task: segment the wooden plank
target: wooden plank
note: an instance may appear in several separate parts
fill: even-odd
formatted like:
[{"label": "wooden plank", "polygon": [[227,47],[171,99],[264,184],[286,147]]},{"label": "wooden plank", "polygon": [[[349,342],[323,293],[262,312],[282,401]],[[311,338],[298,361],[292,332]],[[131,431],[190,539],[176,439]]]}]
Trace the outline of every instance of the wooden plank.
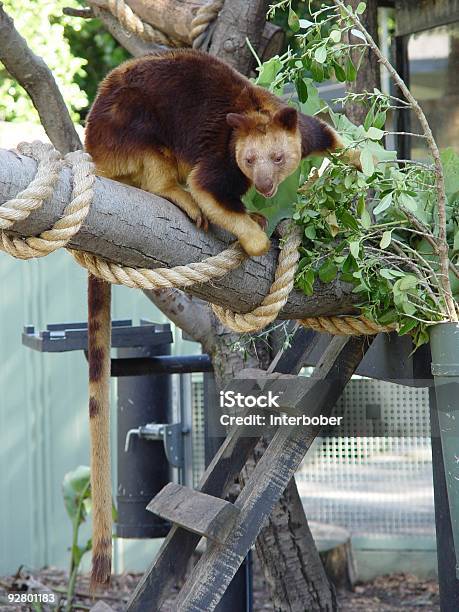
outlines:
[{"label": "wooden plank", "polygon": [[[292,426],[285,426],[278,429],[267,449],[258,463],[249,481],[240,494],[235,504],[241,511],[235,527],[230,533],[225,545],[215,544],[210,545],[193,570],[181,591],[175,604],[175,610],[182,612],[210,612],[214,610],[241,563],[254,542],[265,521],[320,430],[320,427],[303,428]],[[301,407],[304,414],[310,415],[319,411],[325,415],[329,415],[347,383],[361,360],[370,342],[361,338],[334,337],[323,357],[317,365],[314,374],[315,383],[306,395],[300,398]]]},{"label": "wooden plank", "polygon": [[239,514],[239,510],[231,503],[222,499],[194,490],[188,487],[169,482],[153,499],[146,507],[149,511],[177,525],[195,533],[222,543],[231,529]]},{"label": "wooden plank", "polygon": [[396,0],[396,24],[397,28],[396,33],[397,36],[402,36],[437,27],[438,26],[445,25],[459,21],[459,0]]},{"label": "wooden plank", "polygon": [[[144,612],[148,610],[159,610],[171,586],[182,579],[190,558],[201,537],[180,527],[173,526],[156,557],[139,582],[129,601],[127,609],[130,612]],[[234,428],[229,434],[205,472],[197,488],[201,491],[211,495],[225,497],[228,490],[246,462],[248,457],[258,443],[258,438],[245,437],[243,428]],[[298,325],[294,335],[291,346],[278,352],[268,371],[273,371],[299,373],[318,340],[319,335]]]}]

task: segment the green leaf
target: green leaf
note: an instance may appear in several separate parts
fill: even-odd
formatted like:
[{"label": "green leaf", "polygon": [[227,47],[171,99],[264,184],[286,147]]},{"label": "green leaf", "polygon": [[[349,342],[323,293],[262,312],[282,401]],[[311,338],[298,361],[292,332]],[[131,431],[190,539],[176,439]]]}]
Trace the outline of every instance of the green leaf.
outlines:
[{"label": "green leaf", "polygon": [[304,231],[305,236],[311,240],[314,240],[316,237],[316,230],[314,226],[312,225],[310,225],[306,227]]},{"label": "green leaf", "polygon": [[384,131],[378,128],[374,127],[370,127],[367,132],[368,137],[373,140],[380,140],[382,139],[384,135]]},{"label": "green leaf", "polygon": [[323,64],[326,61],[327,57],[327,50],[325,45],[323,45],[318,47],[315,51],[314,56],[315,61],[319,63],[319,64]]},{"label": "green leaf", "polygon": [[392,270],[391,269],[383,268],[379,270],[379,272],[380,276],[388,280],[392,280],[394,279],[394,275]]},{"label": "green leaf", "polygon": [[407,334],[413,330],[419,323],[417,320],[413,319],[406,319],[400,326],[398,331],[399,335],[402,335]]},{"label": "green leaf", "polygon": [[370,215],[367,209],[365,209],[362,214],[361,217],[361,222],[364,229],[368,229],[370,228],[372,224],[372,220]]},{"label": "green leaf", "polygon": [[340,82],[345,82],[346,80],[346,73],[343,67],[336,61],[333,62],[333,66],[335,73],[336,79]]},{"label": "green leaf", "polygon": [[441,152],[441,159],[444,171],[445,179],[445,188],[448,199],[452,198],[459,190],[459,155],[451,147]]},{"label": "green leaf", "polygon": [[339,43],[341,40],[341,34],[340,30],[335,29],[330,32],[330,39],[335,43]]},{"label": "green leaf", "polygon": [[354,28],[352,29],[351,30],[351,34],[357,38],[358,38],[363,41],[366,42],[366,39],[364,34],[359,30],[355,28]]},{"label": "green leaf", "polygon": [[325,283],[333,281],[336,277],[338,271],[337,267],[333,261],[329,259],[327,259],[318,270],[318,275],[321,281]]},{"label": "green leaf", "polygon": [[357,74],[357,70],[350,57],[349,57],[347,62],[346,65],[346,80],[350,82],[354,81],[356,78]]},{"label": "green leaf", "polygon": [[316,24],[306,19],[300,19],[299,22],[300,28],[303,29],[307,29]]},{"label": "green leaf", "polygon": [[392,231],[384,231],[380,242],[380,247],[381,249],[385,249],[391,244],[392,238]]},{"label": "green leaf", "polygon": [[454,235],[453,250],[455,251],[459,251],[459,229],[457,230],[456,230]]},{"label": "green leaf", "polygon": [[411,303],[407,301],[404,301],[402,304],[402,311],[407,314],[412,315],[414,315],[416,312],[416,307]]},{"label": "green leaf", "polygon": [[73,520],[77,513],[79,502],[89,496],[90,472],[90,468],[86,466],[79,466],[74,470],[65,474],[62,486],[65,507],[70,518]]},{"label": "green leaf", "polygon": [[313,61],[310,67],[311,72],[314,80],[317,82],[322,82],[324,79],[324,69],[322,65],[316,61]]},{"label": "green leaf", "polygon": [[417,212],[418,208],[418,202],[410,195],[404,192],[402,192],[399,197],[399,201],[400,203],[411,211],[415,213]]},{"label": "green leaf", "polygon": [[294,10],[290,8],[288,16],[288,24],[290,28],[291,28],[293,32],[298,32],[300,28],[300,23],[299,18],[295,11]]},{"label": "green leaf", "polygon": [[375,169],[372,152],[368,148],[364,148],[360,154],[360,159],[362,167],[362,171],[364,175],[368,177],[373,175]]},{"label": "green leaf", "polygon": [[385,125],[387,116],[387,112],[385,111],[379,111],[376,115],[373,121],[373,123],[374,127],[382,129]]},{"label": "green leaf", "polygon": [[344,210],[340,212],[340,219],[347,227],[357,231],[359,230],[359,226],[357,221],[356,220],[353,215],[351,215],[348,211]]},{"label": "green leaf", "polygon": [[299,283],[301,288],[305,294],[309,296],[313,295],[313,286],[315,277],[315,273],[312,269],[308,269],[308,270],[300,276]]},{"label": "green leaf", "polygon": [[296,81],[296,87],[298,95],[300,102],[304,103],[307,101],[308,97],[308,89],[307,85],[304,81],[303,79],[299,78]]},{"label": "green leaf", "polygon": [[356,10],[356,14],[360,15],[364,13],[366,9],[366,3],[364,2],[360,2],[357,7]]},{"label": "green leaf", "polygon": [[269,59],[267,62],[263,63],[256,81],[256,84],[263,87],[268,87],[272,83],[279,72],[282,68],[282,63],[278,56]]},{"label": "green leaf", "polygon": [[360,249],[360,242],[358,241],[351,241],[349,244],[349,249],[352,255],[355,259],[359,259]]},{"label": "green leaf", "polygon": [[381,213],[392,205],[392,198],[393,192],[390,192],[383,197],[377,206],[373,209],[373,214],[377,215]]},{"label": "green leaf", "polygon": [[366,131],[369,130],[372,125],[374,121],[374,103],[371,108],[369,110],[365,118],[363,126]]},{"label": "green leaf", "polygon": [[382,325],[388,325],[395,322],[399,319],[399,314],[397,310],[395,309],[391,309],[389,310],[378,318],[378,322]]},{"label": "green leaf", "polygon": [[308,94],[307,102],[303,103],[300,103],[300,108],[302,113],[309,115],[313,115],[321,108],[321,104],[318,89],[314,85],[311,79],[303,79],[307,86]]},{"label": "green leaf", "polygon": [[416,287],[419,281],[414,275],[406,275],[398,281],[400,290],[405,291],[407,291]]}]

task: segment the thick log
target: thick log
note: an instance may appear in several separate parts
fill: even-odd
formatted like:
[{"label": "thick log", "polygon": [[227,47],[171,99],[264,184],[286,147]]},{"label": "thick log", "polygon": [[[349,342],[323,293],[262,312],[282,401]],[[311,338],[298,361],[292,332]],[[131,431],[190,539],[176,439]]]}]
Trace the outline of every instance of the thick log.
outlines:
[{"label": "thick log", "polygon": [[[91,210],[81,230],[69,243],[69,247],[83,250],[129,266],[153,268],[163,266],[168,267],[188,264],[219,253],[235,239],[214,226],[207,234],[197,229],[182,211],[169,202],[152,194],[106,179],[97,178],[95,183],[94,200]],[[239,268],[217,281],[190,289],[190,293],[207,300],[244,312],[257,306],[267,293],[274,277],[278,253],[274,240],[273,246],[266,256],[248,260]],[[328,284],[316,283],[314,296],[308,297],[294,290],[280,317],[290,319],[318,315],[331,315],[349,313],[356,298],[351,291],[351,287],[339,281]],[[36,235],[52,226],[61,215],[70,196],[70,169],[63,169],[53,196],[42,208],[34,212],[24,221],[15,226],[15,234],[23,236]],[[36,171],[36,162],[29,158],[20,156],[13,152],[0,149],[0,205],[28,186]]]},{"label": "thick log", "polygon": [[208,3],[208,0],[155,0],[155,2],[148,2],[144,0],[127,0],[127,3],[136,14],[144,21],[150,24],[173,38],[182,42],[186,45],[191,45],[190,35],[191,23],[197,12],[200,7]]}]

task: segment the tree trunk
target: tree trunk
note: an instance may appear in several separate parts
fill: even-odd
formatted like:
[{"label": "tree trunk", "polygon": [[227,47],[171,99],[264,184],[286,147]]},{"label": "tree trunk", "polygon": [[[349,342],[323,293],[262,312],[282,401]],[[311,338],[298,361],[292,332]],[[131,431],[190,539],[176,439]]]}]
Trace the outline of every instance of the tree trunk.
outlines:
[{"label": "tree trunk", "polygon": [[247,37],[255,49],[258,48],[266,20],[266,14],[270,0],[257,0],[253,1],[241,0],[226,0],[219,16],[213,36],[210,53],[221,58],[247,76],[255,64],[253,56],[246,42]]},{"label": "tree trunk", "polygon": [[[358,73],[356,81],[347,84],[348,91],[360,93],[366,91],[372,92],[375,87],[381,88],[380,65],[375,55],[371,50],[367,48],[364,53]],[[378,45],[379,40],[378,29],[378,4],[377,0],[367,0],[366,5],[366,10],[361,17],[363,24],[377,43]],[[362,125],[367,113],[367,108],[361,104],[357,104],[347,103],[345,111],[346,115],[351,121],[357,125]],[[355,50],[352,55],[354,63],[357,65],[360,57],[361,50]],[[355,10],[361,0],[348,0],[347,4]],[[352,42],[359,41],[353,37]]]},{"label": "tree trunk", "polygon": [[[310,530],[295,480],[292,478],[256,541],[256,552],[262,563],[265,578],[269,587],[274,611],[282,612],[331,612],[337,609],[336,592],[328,578]],[[244,484],[248,479],[255,465],[255,462],[240,475]],[[257,446],[257,453],[268,443],[264,440]]]}]

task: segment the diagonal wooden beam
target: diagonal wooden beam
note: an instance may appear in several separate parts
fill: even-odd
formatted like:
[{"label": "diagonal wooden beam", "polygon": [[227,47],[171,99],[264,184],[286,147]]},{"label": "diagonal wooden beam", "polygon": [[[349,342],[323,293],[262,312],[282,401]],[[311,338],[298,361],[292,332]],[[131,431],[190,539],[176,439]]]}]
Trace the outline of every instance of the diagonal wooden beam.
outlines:
[{"label": "diagonal wooden beam", "polygon": [[[190,558],[200,538],[201,537],[178,526],[173,526],[155,559],[140,581],[131,597],[128,607],[129,612],[145,612],[149,610],[159,610],[171,586],[184,575]],[[259,438],[245,436],[241,428],[233,428],[206,470],[197,489],[209,495],[224,497],[255,447]],[[280,350],[274,361],[276,370],[280,372],[288,371],[298,373],[316,344],[317,334],[298,327],[289,350]]]},{"label": "diagonal wooden beam", "polygon": [[[265,522],[320,430],[319,426],[305,429],[297,426],[285,426],[279,428],[235,503],[240,512],[237,520],[225,543],[209,544],[206,551],[192,571],[174,604],[174,609],[184,612],[210,612],[214,610],[243,560],[255,541]],[[363,338],[334,337],[314,371],[313,379],[315,383],[303,396],[299,397],[297,407],[310,416],[317,414],[329,415],[369,345]]]}]

